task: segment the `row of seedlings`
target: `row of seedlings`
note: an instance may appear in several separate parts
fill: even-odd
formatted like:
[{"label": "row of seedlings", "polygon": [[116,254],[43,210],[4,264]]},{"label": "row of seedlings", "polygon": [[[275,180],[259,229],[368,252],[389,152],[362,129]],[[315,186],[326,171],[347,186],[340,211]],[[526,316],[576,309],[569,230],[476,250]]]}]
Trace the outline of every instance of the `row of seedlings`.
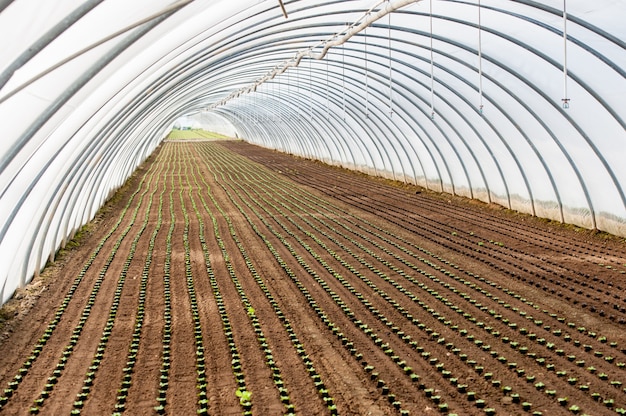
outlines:
[{"label": "row of seedlings", "polygon": [[[610,383],[614,386],[621,386],[621,382],[618,381],[618,380],[614,380]],[[619,362],[616,362],[616,366],[617,364],[620,369],[622,365],[623,367],[623,363]],[[568,360],[572,360],[570,359],[576,357],[572,355],[568,355]],[[606,374],[602,373],[598,373],[603,377],[606,377]],[[600,337],[600,339],[602,339],[606,344],[606,338]],[[611,345],[612,347],[616,347],[616,343],[612,343]],[[579,366],[582,361],[580,360],[576,362]],[[611,401],[607,401],[607,405],[611,405]],[[609,356],[609,360],[613,360],[613,357]],[[573,325],[574,324],[568,323],[569,326]],[[593,370],[595,368],[593,367],[589,367]],[[568,381],[572,380],[571,377]],[[601,352],[597,353],[601,355]],[[562,371],[558,373],[562,374]],[[578,344],[581,345],[580,341]],[[589,348],[589,346],[586,347]],[[559,351],[561,350],[556,350]],[[580,386],[583,387],[585,386]]]},{"label": "row of seedlings", "polygon": [[[430,336],[433,341],[436,340],[439,345],[445,343],[445,338],[441,338],[438,333],[432,331],[431,329],[414,318],[401,306],[391,297],[383,291],[379,289],[368,279],[359,272],[353,267],[331,250],[326,248],[324,243],[307,231],[301,230],[314,239],[320,246],[325,247],[330,254],[345,267],[362,280],[410,321],[420,329],[424,330]],[[405,295],[409,296],[415,303],[419,300],[407,290],[384,273],[365,261],[354,253],[345,245],[322,230],[316,227],[304,218],[299,218],[324,235],[343,249],[343,251],[348,253],[358,261],[384,280],[389,283]],[[471,359],[462,359],[468,356],[451,343],[447,343],[446,347],[451,350],[480,375],[484,372],[484,368]],[[458,378],[452,376],[451,372],[445,369],[440,362],[437,367],[446,378],[450,379],[453,385],[457,384]],[[388,327],[400,337],[404,337],[404,332],[387,319],[383,318]],[[330,227],[333,230],[369,252],[376,257],[381,258],[363,246],[357,241],[337,232],[334,228]],[[476,400],[480,407],[485,402],[481,399],[476,399],[474,392],[468,392],[468,398],[471,400]],[[433,316],[450,326],[454,326],[451,321],[447,321],[441,315]],[[522,407],[528,409],[531,407],[528,402],[523,402]],[[437,363],[436,359],[429,359],[430,362]],[[491,378],[492,374],[486,373],[486,377]],[[435,312],[431,308],[425,308],[429,311]],[[482,345],[483,343],[477,341],[476,345]],[[292,214],[297,215],[294,211],[290,210]],[[294,224],[299,228],[298,224]]]},{"label": "row of seedlings", "polygon": [[[333,399],[321,378],[317,372],[311,360],[288,320],[284,315],[278,304],[263,281],[253,265],[243,245],[239,239],[228,216],[218,204],[210,190],[210,188],[202,176],[200,177],[207,190],[207,193],[214,204],[228,223],[231,237],[236,244],[240,251],[248,269],[258,285],[261,289],[280,320],[299,356],[302,360],[306,368],[309,375],[312,379],[320,396],[332,414],[336,414],[336,406]],[[289,398],[288,392],[284,385],[282,379],[274,375],[274,383],[278,387],[281,400],[285,404],[287,414],[295,413],[295,409]],[[254,310],[248,303],[243,304],[247,309],[257,332],[259,327]],[[262,347],[267,353],[268,348],[264,345],[265,341],[263,334],[259,333],[261,337]],[[207,212],[211,216],[211,211],[201,195],[202,202]]]},{"label": "row of seedlings", "polygon": [[[280,370],[274,359],[273,355],[254,309],[247,296],[236,274],[217,224],[217,220],[213,214],[212,210],[208,207],[204,198],[200,195],[206,211],[211,218],[214,225],[214,234],[219,246],[230,277],[239,295],[240,299],[255,332],[259,346],[265,357],[265,362],[272,373],[272,379],[278,391],[281,401],[285,407],[287,414],[292,414],[296,411],[290,399],[288,389],[285,387]],[[234,228],[230,219],[214,198],[209,188],[207,190],[208,194],[217,210],[218,210],[227,223],[231,234],[234,233]],[[201,227],[203,226],[202,217],[198,211],[194,201],[192,200]],[[251,396],[251,392],[243,391],[238,394],[242,397],[245,395]],[[197,179],[194,174],[194,179],[198,187]]]},{"label": "row of seedlings", "polygon": [[[418,301],[425,310],[429,312],[435,311],[416,298],[408,291],[396,282],[388,277],[383,273],[366,262],[354,255],[349,248],[320,230],[325,235],[326,235],[347,252],[373,272],[378,275],[386,281],[391,284],[402,293],[410,297],[413,301]],[[352,241],[357,245],[380,261],[399,273],[400,274],[405,273],[379,256],[356,241],[344,235],[344,237]],[[460,349],[456,347],[451,343],[447,343],[446,347],[461,357],[467,357],[467,354],[462,353]],[[488,346],[483,341],[476,339],[470,334],[467,338],[474,341],[475,345],[482,346],[484,350],[489,350]],[[435,296],[440,300],[447,301],[431,289],[427,288],[427,291]],[[447,321],[443,316],[436,314],[437,319],[450,325],[451,321]],[[481,375],[484,371],[483,366],[476,365],[475,370]],[[527,402],[523,402],[522,406],[525,410],[529,410],[532,406]],[[487,379],[491,379],[493,375],[491,372],[483,373]],[[519,402],[519,394],[511,393],[515,400],[515,402]],[[523,374],[525,370],[519,369],[515,369],[518,375]],[[466,363],[475,364],[475,360],[469,360],[465,359]],[[531,382],[535,376],[527,376],[526,379]],[[468,330],[461,330],[460,335],[466,335]],[[439,338],[438,343],[445,343],[445,338]],[[500,384],[500,380],[494,380],[494,383]],[[387,298],[387,295],[383,293],[381,296]],[[491,351],[493,357],[496,353],[495,351]],[[451,325],[454,328],[458,328],[458,326]],[[450,307],[452,303],[447,302]],[[434,336],[439,336],[435,332]],[[578,408],[574,404],[573,408]],[[367,238],[365,235],[361,237]],[[349,268],[351,266],[345,266]],[[428,330],[431,328],[425,328]],[[469,316],[464,317],[469,318]],[[423,325],[418,326],[423,327]]]},{"label": "row of seedlings", "polygon": [[[603,287],[605,280],[585,275],[586,281],[579,281],[570,275],[581,274],[576,270],[571,270],[563,265],[543,259],[541,260],[554,265],[567,272],[567,274],[550,271],[539,263],[534,266],[543,271],[541,273],[524,267],[520,270],[540,278],[536,281],[521,276],[516,262],[502,257],[497,254],[509,257],[516,257],[496,247],[500,245],[496,243],[490,252],[484,250],[484,242],[477,237],[473,231],[468,234],[480,242],[466,242],[459,240],[457,231],[446,232],[433,226],[434,229],[424,232],[417,228],[412,228],[413,231],[426,238],[430,238],[434,235],[449,242],[438,241],[442,246],[487,264],[491,267],[519,280],[531,284],[560,297],[574,304],[578,304],[592,312],[604,317],[608,314],[603,308],[610,308],[621,313],[626,313],[626,307],[614,301],[621,299],[609,281],[608,287]],[[384,205],[385,210],[394,211],[398,219],[386,218],[400,227],[406,228],[404,221],[404,213]],[[592,294],[591,289],[614,299],[612,306],[607,298],[602,302],[603,306],[596,305],[592,301],[589,306],[587,298],[597,302],[603,301],[600,297]],[[562,279],[571,283],[577,282],[580,287],[570,286],[562,280],[555,279],[551,277],[544,279],[543,272],[548,272],[560,275]],[[622,323],[626,323],[626,318],[618,317],[612,312],[608,319]],[[563,287],[568,288],[570,292],[563,292],[547,286],[548,282],[557,287]],[[512,266],[510,270],[493,261],[497,260]],[[517,249],[509,249],[514,252],[521,253],[526,259],[530,255]],[[447,226],[431,219],[423,218],[427,220],[437,222],[443,227]],[[382,207],[369,208],[377,210]],[[464,247],[464,252],[458,246]],[[578,299],[585,295],[583,300]]]},{"label": "row of seedlings", "polygon": [[[155,194],[158,188],[158,182],[150,194],[149,201],[145,213],[143,223],[134,238],[130,246],[127,257],[118,278],[117,284],[109,311],[107,320],[100,339],[90,365],[83,380],[83,385],[72,406],[71,414],[80,414],[92,390],[98,372],[103,361],[107,346],[114,327],[121,300],[122,293],[126,280],[130,266],[134,258],[140,238],[148,226],[150,214]],[[121,386],[127,391],[131,384],[130,379]],[[129,354],[133,349],[135,357],[137,349],[131,346],[129,349]],[[124,406],[116,406],[116,410],[124,410]],[[151,253],[149,253],[147,258],[151,258]]]},{"label": "row of seedlings", "polygon": [[[273,228],[241,195],[236,189],[235,191],[246,204],[275,236],[282,242],[296,260],[327,292],[333,300],[356,326],[369,337],[373,340],[380,339],[376,333],[364,323],[358,320],[356,316],[336,293],[333,292],[328,285],[304,260],[295,250],[284,237]],[[411,368],[407,366],[405,361],[396,356],[388,344],[374,343],[399,366],[412,381],[417,383],[421,390],[425,391],[425,395],[431,399],[443,413],[448,411],[448,404],[442,400],[441,396],[431,394],[434,390],[429,388],[422,383],[419,376],[413,372]],[[377,385],[388,398],[391,403],[403,413],[409,413],[405,409],[400,409],[401,404],[394,394],[389,391],[389,388],[383,380],[378,378],[378,373],[373,371],[373,367],[363,360],[361,355],[354,353],[364,366],[365,371],[369,372]],[[356,351],[352,342],[348,340],[335,324],[330,321],[327,315],[316,310],[320,307],[315,306],[314,309],[318,315],[341,340],[343,345],[350,345],[349,350]],[[288,273],[302,292],[307,289],[292,274]],[[286,265],[283,261],[281,265],[284,269]],[[256,228],[251,220],[248,221]],[[306,246],[305,249],[310,250],[310,247]],[[275,216],[273,220],[278,220]],[[306,290],[305,295],[309,293]]]},{"label": "row of seedlings", "polygon": [[[209,405],[207,394],[207,386],[206,363],[205,351],[203,343],[202,326],[199,311],[197,298],[192,270],[189,234],[190,222],[189,215],[186,208],[183,195],[183,190],[187,188],[182,182],[182,178],[188,178],[188,166],[185,162],[182,170],[180,158],[179,160],[179,171],[183,171],[179,178],[179,198],[184,219],[183,242],[186,283],[194,325],[194,340],[196,349],[195,354],[196,369],[197,411],[197,415],[208,415]],[[192,199],[192,189],[187,189],[188,198]]]},{"label": "row of seedlings", "polygon": [[[273,246],[266,236],[262,234],[256,225],[244,211],[240,208],[242,212],[257,235],[262,239],[281,267],[294,283],[306,300],[308,304],[331,332],[339,339],[341,343],[361,365],[363,369],[381,390],[381,392],[389,398],[393,406],[399,409],[401,414],[408,415],[408,411],[401,409],[401,405],[400,401],[395,400],[395,396],[390,390],[383,380],[379,378],[374,366],[368,363],[349,338],[343,334],[340,327],[332,322],[330,318],[318,304],[303,284],[299,280],[297,276],[284,260]],[[326,386],[319,380],[313,376],[318,390],[318,394],[324,398],[331,414],[338,414],[337,408],[333,400],[331,400]],[[419,382],[419,376],[414,373],[412,378],[415,382]],[[369,329],[364,325],[362,329],[366,331]]]},{"label": "row of seedlings", "polygon": [[[244,415],[251,415],[253,403],[252,400],[252,393],[248,390],[241,361],[241,356],[235,341],[233,330],[226,308],[223,296],[221,292],[210,260],[209,251],[206,241],[204,231],[204,222],[200,217],[199,222],[199,238],[204,256],[206,270],[216,303],[222,324],[222,329],[228,345],[231,356],[231,369],[237,385],[237,389],[235,393],[238,399]],[[203,401],[206,393],[206,383],[197,385],[199,400]],[[213,218],[213,228],[218,227],[217,219]],[[184,210],[185,215],[187,215],[186,211]],[[199,409],[198,412],[204,411]]]},{"label": "row of seedlings", "polygon": [[[414,318],[392,298],[384,292],[377,288],[371,281],[361,274],[352,266],[339,257],[336,253],[329,249],[314,235],[307,231],[302,229],[297,223],[293,224],[314,240],[347,268],[388,302],[401,313],[421,329],[424,329],[424,325]],[[385,317],[366,300],[364,303],[370,311],[404,341],[408,343],[412,342],[411,337],[403,332],[391,321]],[[436,368],[446,378],[450,380],[454,386],[459,378],[456,377],[440,363],[438,359],[431,357],[431,353],[423,351],[423,347],[415,345],[423,357],[428,359],[428,362]],[[469,391],[468,396],[469,401],[475,401],[476,406],[480,408],[485,408],[487,414],[495,412],[495,409],[486,407],[484,399],[475,398],[475,393]],[[359,293],[344,279],[339,275],[335,275],[347,289],[363,302],[363,296]],[[317,257],[317,260],[332,273],[334,273],[329,267],[321,258]],[[377,269],[372,269],[384,278],[387,277]],[[376,338],[376,343],[382,343],[382,340]],[[435,338],[439,335],[434,332]],[[287,214],[286,218],[291,221]],[[306,222],[304,218],[299,218]],[[271,205],[267,200],[265,202]],[[348,248],[342,245],[344,249]],[[371,269],[374,267],[370,265]]]},{"label": "row of seedlings", "polygon": [[167,393],[169,386],[169,379],[171,364],[171,340],[173,332],[172,321],[171,284],[170,285],[172,250],[172,237],[174,232],[176,219],[174,209],[174,200],[173,196],[174,188],[174,175],[171,175],[171,185],[169,193],[169,199],[170,224],[166,238],[164,266],[163,273],[164,299],[164,309],[163,313],[164,323],[162,339],[161,364],[156,402],[154,409],[157,414],[165,414],[167,402]]},{"label": "row of seedlings", "polygon": [[[282,258],[278,252],[264,234],[262,234],[254,222],[238,203],[233,198],[223,185],[221,185],[226,192],[233,203],[244,216],[251,227],[255,232],[264,242],[280,266],[295,284],[297,288],[303,295],[308,304],[331,332],[340,340],[341,344],[360,364],[369,377],[389,400],[392,405],[400,411],[400,414],[407,415],[410,413],[406,410],[401,408],[401,402],[395,399],[395,395],[390,390],[389,386],[381,379],[379,380],[378,374],[375,370],[374,366],[369,364],[364,358],[363,354],[359,352],[352,341],[341,331],[339,326],[333,323],[332,321],[297,277],[297,276]],[[318,387],[318,393],[323,397],[328,397],[328,393],[326,387],[322,384],[316,384]],[[285,239],[278,233],[278,238],[290,249],[291,253],[296,255],[302,265],[302,259],[293,250]],[[421,383],[420,378],[417,374],[411,374],[411,379],[420,386],[420,390],[427,388]],[[328,405],[331,414],[337,414],[337,406],[333,403]],[[270,225],[250,205],[246,205],[267,225]],[[372,331],[364,323],[361,328],[368,333]],[[275,232],[270,226],[271,232]]]},{"label": "row of seedlings", "polygon": [[[152,174],[151,167],[142,178],[136,189],[129,198],[127,203],[120,213],[117,221],[100,241],[72,283],[60,306],[56,310],[54,319],[49,322],[44,332],[31,351],[29,356],[22,365],[16,374],[8,384],[0,398],[0,410],[6,405],[28,372],[42,352],[44,347],[52,335],[59,324],[75,293],[87,272],[104,246],[111,237],[117,231],[136,196],[142,188],[147,177]],[[142,202],[140,201],[135,209],[129,225],[125,228],[114,245],[111,252],[99,274],[100,278],[96,282],[83,313],[82,326],[84,324],[94,302],[104,275],[112,262],[122,242],[132,227]],[[47,386],[51,393],[53,386]],[[53,377],[52,381],[55,382],[57,377]],[[140,196],[143,197],[147,191]]]},{"label": "row of seedlings", "polygon": [[[574,354],[566,354],[562,348],[558,348],[555,342],[550,342],[523,326],[504,318],[494,310],[487,308],[467,294],[453,287],[447,283],[443,283],[433,275],[429,277],[435,282],[443,285],[466,299],[475,307],[483,311],[489,310],[489,314],[495,319],[499,320],[537,344],[542,345],[549,350],[551,355],[563,356],[567,355],[568,361],[576,363],[578,367],[583,367],[586,363]],[[522,310],[499,299],[480,286],[474,283],[459,277],[438,266],[433,265],[434,268],[462,283],[466,286],[478,291],[485,296],[495,301],[503,307],[517,313],[522,317],[529,320],[541,328],[543,320],[533,318]],[[573,345],[581,347],[590,351],[590,346],[582,343],[578,340],[573,340],[570,334],[563,335],[563,331],[559,328],[551,330],[551,325],[544,325],[542,329],[554,336],[561,337],[567,342],[573,341]],[[564,370],[557,370],[554,365],[546,364],[545,358],[539,357],[537,362],[541,365],[546,365],[547,370],[555,372],[559,377],[563,377],[568,373]],[[502,288],[479,276],[478,279],[502,290],[522,302],[529,304],[527,300],[507,289]],[[606,356],[604,361],[615,364],[619,368],[624,368],[624,363],[615,360],[614,356]],[[588,385],[580,384],[580,390],[590,392],[594,400],[598,400],[599,393],[589,391]],[[614,399],[610,398],[601,399],[607,407],[614,407]],[[597,373],[599,380],[607,381],[609,376],[601,371]],[[618,380],[611,380],[610,384],[614,387],[621,387],[622,383]],[[523,346],[518,350],[531,357],[534,353],[526,353],[528,348]],[[551,314],[561,324],[565,323],[565,318],[556,317],[556,314]],[[569,384],[575,384],[577,380],[576,376],[568,379]],[[602,351],[595,351],[594,357],[603,357]],[[519,342],[513,341],[510,345],[516,350]],[[501,337],[504,344],[509,342],[509,337]],[[576,326],[573,322],[568,322],[568,327],[572,328]],[[592,374],[596,372],[595,366],[590,366]],[[548,389],[546,391],[553,395],[554,390]],[[424,260],[428,264],[432,264],[429,260]],[[467,314],[460,310],[456,312]],[[611,345],[616,348],[616,343]],[[533,305],[535,309],[539,308]]]},{"label": "row of seedlings", "polygon": [[158,216],[156,225],[150,239],[141,277],[139,294],[136,314],[134,328],[128,350],[125,367],[123,369],[123,377],[120,387],[117,392],[115,408],[115,413],[120,414],[126,410],[126,403],[128,395],[132,382],[132,376],[135,368],[141,337],[144,321],[146,305],[146,294],[150,269],[152,262],[153,254],[157,236],[163,221],[163,199],[166,187],[163,187],[159,197]]},{"label": "row of seedlings", "polygon": [[[393,236],[396,238],[401,239],[404,243],[409,244],[426,254],[435,258],[443,263],[463,272],[472,278],[478,280],[502,291],[506,294],[516,299],[521,301],[535,309],[539,309],[539,307],[508,289],[491,282],[468,271],[463,270],[449,261],[416,245],[409,241],[404,240],[399,237]],[[414,257],[447,275],[485,294],[484,289],[478,287],[474,284],[456,276],[452,273],[431,263],[398,244],[384,237],[379,234],[375,234],[384,241],[395,246],[404,252]],[[600,344],[607,344],[614,349],[618,349],[618,342],[611,342],[604,336],[572,322],[567,322],[567,328],[575,328],[579,333],[584,334],[593,339],[597,339]],[[383,250],[387,253],[415,270],[418,270],[414,266],[396,254],[389,251],[378,244],[377,247]],[[542,312],[561,324],[565,323],[565,318],[559,317],[555,314],[545,309]],[[614,362],[619,369],[623,369],[626,365],[623,361],[615,360],[615,358],[609,354],[607,362]],[[591,351],[594,348],[575,339],[573,345],[583,348],[587,351]],[[571,339],[570,334],[564,334],[563,339],[568,343]],[[373,244],[377,244],[365,236],[361,236]],[[555,328],[556,335],[560,335],[559,330]],[[626,354],[626,348],[620,351]],[[529,316],[524,316],[528,319],[533,319]],[[600,356],[604,354],[593,352]],[[370,223],[369,226],[377,227]],[[507,304],[502,301],[501,304]]]},{"label": "row of seedlings", "polygon": [[[145,189],[141,196],[139,203],[134,211],[131,223],[126,228],[112,249],[111,253],[105,265],[101,270],[91,292],[86,305],[81,314],[81,318],[72,332],[69,343],[65,347],[59,360],[55,368],[52,373],[47,379],[46,383],[38,398],[34,400],[33,405],[29,410],[31,414],[38,414],[41,408],[50,396],[60,377],[80,338],[82,332],[90,315],[106,273],[116,254],[124,238],[130,231],[133,226],[143,200],[150,187],[153,177],[156,175],[153,173],[150,177]],[[116,311],[119,304],[119,298],[125,279],[127,270],[134,255],[134,251],[132,249],[125,262],[123,271],[121,272],[115,294],[115,298],[111,307],[111,312]],[[146,216],[140,229],[137,233],[133,242],[134,247],[146,228],[148,215],[152,204],[152,199],[156,191],[156,187],[150,195],[150,199],[146,208]],[[110,333],[105,331],[100,342],[107,342]],[[74,409],[82,407],[82,401],[78,400],[73,404]],[[99,366],[99,360],[97,364],[92,364],[88,373],[92,373],[91,369],[94,365]],[[109,314],[109,321],[112,328],[113,320]],[[93,378],[91,378],[90,386],[93,382]]]},{"label": "row of seedlings", "polygon": [[[574,408],[576,408],[576,406],[571,406]],[[529,379],[532,379],[532,377],[529,377]],[[518,371],[519,371],[519,370],[518,369]],[[518,374],[519,374],[519,373],[518,372]]]},{"label": "row of seedlings", "polygon": [[[577,295],[583,295],[596,301],[601,301],[600,297],[592,295],[591,290],[595,290],[598,294],[614,298],[612,306],[606,299],[603,303],[613,309],[622,313],[626,313],[626,307],[614,302],[619,301],[625,302],[626,298],[622,299],[620,294],[623,289],[619,284],[615,285],[611,279],[604,279],[593,276],[568,267],[564,264],[547,258],[543,258],[539,261],[532,265],[541,271],[539,272],[525,268],[521,270],[539,278],[539,282],[527,279],[496,264],[489,264],[518,279],[535,285],[542,290],[561,296],[575,304],[579,303],[584,309],[589,305],[585,302],[580,303],[577,299],[573,298],[545,285],[546,281],[552,284],[566,288],[572,292],[576,291]],[[566,243],[558,238],[554,233],[550,234],[550,239],[537,237],[537,232],[533,232],[533,242],[534,246],[538,241],[549,245],[551,249],[560,249],[563,255],[571,255],[573,250],[583,254],[587,260],[592,254],[582,249],[582,245],[578,243]],[[494,247],[494,250],[507,257],[521,257],[528,258],[531,254],[514,247],[507,248],[505,253],[501,248]],[[504,221],[500,221],[499,228],[486,227],[503,235],[503,228],[508,229],[506,235],[516,240],[520,238],[519,223],[513,233]],[[488,253],[483,250],[484,242],[477,234],[470,232],[474,240],[479,240],[478,244],[482,247],[477,251],[486,253],[490,259],[495,257],[492,251]],[[594,254],[598,260],[598,265],[610,272],[614,268],[610,265],[605,265],[602,254]],[[478,213],[473,213],[471,218],[460,213],[456,214],[470,222],[479,215],[484,222],[485,218]],[[589,310],[602,316],[607,316],[606,312],[591,305]],[[613,314],[608,314],[609,319],[621,323],[626,323],[626,319],[620,318]],[[553,274],[560,277],[560,280],[553,278],[544,279],[543,273]],[[448,226],[434,219],[428,219],[440,225],[442,230]],[[609,258],[619,258],[619,254],[607,253]],[[475,249],[474,243],[470,243],[466,248]],[[490,241],[490,243],[503,247],[502,243]],[[582,287],[568,286],[566,281]],[[518,264],[504,259],[505,264]],[[452,231],[452,235],[457,236],[457,231]],[[488,218],[492,220],[496,221],[496,218]],[[626,274],[623,270],[619,274]],[[582,280],[575,277],[577,274]],[[556,268],[551,270],[548,266]],[[484,224],[479,225],[484,228]]]},{"label": "row of seedlings", "polygon": [[[610,383],[614,386],[621,386],[620,382],[615,380]],[[574,382],[575,382],[575,378],[574,378],[569,377],[568,381],[570,384]],[[612,401],[609,399],[610,400],[606,400],[606,405],[611,406],[612,405]],[[571,405],[572,410],[576,410],[580,408],[576,405]],[[475,302],[471,302],[476,306],[481,308],[482,310],[482,305],[481,305],[474,301]],[[568,359],[571,362],[573,357],[575,360],[575,356],[569,354]],[[527,380],[533,381],[533,376],[527,376]],[[617,363],[619,368],[623,367],[623,363]],[[387,251],[388,254],[392,254],[398,259],[399,259],[397,255],[394,254]],[[523,370],[519,369],[517,369],[518,375],[521,371],[523,374]],[[556,372],[560,375],[564,374],[562,371],[560,372]],[[347,227],[343,227],[345,228],[352,232],[354,232],[354,231],[347,228]],[[513,341],[513,345],[517,345],[517,343]],[[574,324],[568,323],[569,326],[572,326]],[[582,361],[577,362],[579,366]],[[616,344],[612,344],[613,347],[616,347]],[[563,350],[557,350],[557,355],[558,353],[559,352]],[[604,342],[606,342],[606,338],[603,338]],[[395,269],[393,269],[399,272],[401,272],[395,268]],[[522,327],[522,333],[525,331]],[[552,390],[548,390],[546,391],[552,392]],[[522,350],[526,347],[521,347]],[[583,387],[583,391],[585,386],[580,385]],[[533,353],[529,353],[530,356]],[[617,409],[618,411],[622,409]],[[367,237],[363,236],[364,237],[367,239]],[[544,383],[541,383],[540,386]],[[337,222],[336,220],[333,221]],[[477,342],[479,342],[478,339]],[[606,375],[603,376],[606,377]],[[372,240],[367,240],[370,241]]]},{"label": "row of seedlings", "polygon": [[[528,409],[532,406],[527,402],[522,403],[524,408]],[[458,348],[455,348],[449,343],[446,345],[450,347],[453,351],[458,353]],[[570,408],[574,411],[578,411],[579,407],[576,405],[572,405]],[[524,374],[524,369],[516,369],[517,374]],[[526,376],[527,381],[533,381],[535,377],[533,376]],[[519,401],[518,395],[512,392],[512,396],[518,401]],[[477,339],[474,341],[478,344],[483,345],[483,341]],[[463,335],[467,333],[467,330],[462,330],[461,333]],[[430,293],[436,293],[432,289],[428,289]],[[485,375],[491,377],[491,373],[485,373]],[[505,357],[499,357],[500,360],[503,361]],[[571,383],[573,379],[571,377],[568,381]],[[396,286],[401,292],[403,289]],[[373,271],[380,275],[378,271],[374,270]],[[509,363],[510,366],[514,365],[514,363]],[[474,301],[475,302],[470,302],[481,306]],[[430,308],[425,307],[426,310],[430,310]],[[474,339],[473,335],[470,335],[472,339]],[[516,345],[516,342],[512,342],[512,344]],[[372,270],[366,263],[365,265]],[[521,350],[525,347],[521,347],[520,350]],[[478,367],[481,368],[481,372],[483,367]],[[390,282],[395,285],[394,282]],[[461,313],[466,314],[461,311]],[[514,366],[510,368],[515,368]],[[381,275],[381,277],[385,277]],[[350,252],[349,250],[346,251]],[[371,254],[375,255],[374,253]],[[528,353],[531,354],[533,353]],[[552,390],[547,390],[550,391]]]}]

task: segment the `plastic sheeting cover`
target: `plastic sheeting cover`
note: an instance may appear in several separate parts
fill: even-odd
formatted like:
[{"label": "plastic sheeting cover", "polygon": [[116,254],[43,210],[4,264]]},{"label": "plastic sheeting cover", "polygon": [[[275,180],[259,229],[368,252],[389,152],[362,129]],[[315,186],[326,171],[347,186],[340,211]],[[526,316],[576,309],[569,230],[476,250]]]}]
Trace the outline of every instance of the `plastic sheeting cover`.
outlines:
[{"label": "plastic sheeting cover", "polygon": [[[3,129],[0,151],[0,298],[3,303],[45,265],[158,145],[178,119],[238,136],[255,144],[394,179],[502,205],[515,210],[626,236],[626,108],[621,101],[626,94],[626,5],[623,1],[543,0],[421,0],[405,6],[379,19],[341,45],[331,48],[322,60],[302,58],[299,65],[257,86],[256,91],[222,102],[304,51],[321,53],[322,44],[363,18],[376,1],[284,1],[289,17],[285,19],[277,1],[54,0],[0,0],[0,119]],[[383,1],[373,12],[398,2]]]}]

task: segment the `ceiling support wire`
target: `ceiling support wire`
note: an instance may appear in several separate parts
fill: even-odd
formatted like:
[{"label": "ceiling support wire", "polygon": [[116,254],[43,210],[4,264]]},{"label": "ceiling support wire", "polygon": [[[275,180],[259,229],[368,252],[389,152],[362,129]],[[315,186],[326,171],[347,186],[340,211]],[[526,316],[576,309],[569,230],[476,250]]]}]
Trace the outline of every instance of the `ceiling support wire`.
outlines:
[{"label": "ceiling support wire", "polygon": [[274,105],[272,105],[272,115],[271,117],[273,122],[278,122],[280,117],[279,111],[277,110],[279,97],[277,94],[277,88],[279,91],[279,88],[276,81],[272,81],[272,100],[270,100],[274,102]]},{"label": "ceiling support wire", "polygon": [[432,0],[429,0],[429,16],[430,38],[430,59],[431,91],[431,118],[433,121],[435,117],[434,102],[434,66],[433,43],[433,19],[432,4]]},{"label": "ceiling support wire", "polygon": [[256,110],[257,106],[257,95],[256,91],[255,91],[252,96],[252,110],[251,114],[252,118],[254,124],[258,124],[258,114]]},{"label": "ceiling support wire", "polygon": [[300,103],[299,105],[300,99],[300,83],[299,68],[295,66],[296,80],[296,94],[297,100],[296,98],[297,114],[297,119],[300,120],[301,116]]},{"label": "ceiling support wire", "polygon": [[309,120],[312,121],[313,119],[313,93],[312,72],[312,59],[309,59]]},{"label": "ceiling support wire", "polygon": [[[289,101],[291,98],[291,89],[290,87],[291,83],[291,79],[290,72],[287,71],[287,97]],[[293,115],[292,115],[291,111],[289,111],[286,116],[287,119],[293,119]]]},{"label": "ceiling support wire", "polygon": [[563,0],[563,63],[563,75],[564,79],[563,84],[563,92],[562,105],[563,109],[568,109],[570,105],[570,100],[568,96],[567,82],[568,78],[567,61],[567,10],[566,6],[567,0]]},{"label": "ceiling support wire", "polygon": [[330,111],[329,106],[330,108],[329,91],[329,68],[330,52],[329,52],[326,59],[326,89],[325,93],[326,97],[326,119],[329,120],[330,118]]},{"label": "ceiling support wire", "polygon": [[393,114],[393,98],[392,94],[393,90],[392,63],[392,50],[391,45],[392,47],[391,34],[391,12],[388,15],[388,48],[389,70],[389,117],[392,118]]},{"label": "ceiling support wire", "polygon": [[369,119],[369,82],[368,65],[367,32],[367,26],[364,30],[364,61],[365,83],[365,87],[364,91],[365,97],[364,96],[365,108],[365,117]]},{"label": "ceiling support wire", "polygon": [[478,59],[479,81],[479,112],[482,116],[484,107],[483,104],[483,86],[482,82],[483,78],[482,73],[483,75],[482,68],[482,31],[481,8],[481,0],[478,0]]},{"label": "ceiling support wire", "polygon": [[341,48],[342,52],[342,117],[344,121],[346,118],[346,106],[345,85],[345,45],[342,44]]},{"label": "ceiling support wire", "polygon": [[282,105],[283,101],[282,86],[282,82],[280,78],[278,80],[278,98],[277,102],[278,114],[278,120],[281,124],[283,122],[283,118]]}]

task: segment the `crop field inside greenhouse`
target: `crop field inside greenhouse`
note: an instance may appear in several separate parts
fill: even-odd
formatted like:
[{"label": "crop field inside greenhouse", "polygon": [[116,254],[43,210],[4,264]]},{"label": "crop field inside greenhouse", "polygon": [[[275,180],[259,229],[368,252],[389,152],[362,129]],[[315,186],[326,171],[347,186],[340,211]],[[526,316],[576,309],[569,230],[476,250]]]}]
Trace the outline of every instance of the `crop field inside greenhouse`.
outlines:
[{"label": "crop field inside greenhouse", "polygon": [[52,277],[34,279],[44,293],[28,311],[5,324],[0,356],[0,414],[234,415],[325,414],[360,415],[427,414],[492,415],[626,414],[626,246],[623,239],[557,224],[414,187],[371,178],[236,141],[219,140],[165,141],[104,209],[79,246],[65,253]]}]

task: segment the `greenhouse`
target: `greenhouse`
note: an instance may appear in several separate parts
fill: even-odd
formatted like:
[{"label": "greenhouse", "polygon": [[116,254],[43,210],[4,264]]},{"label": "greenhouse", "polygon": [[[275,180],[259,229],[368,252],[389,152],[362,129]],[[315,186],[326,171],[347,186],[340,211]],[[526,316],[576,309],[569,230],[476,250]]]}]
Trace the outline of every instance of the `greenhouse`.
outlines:
[{"label": "greenhouse", "polygon": [[0,414],[314,414],[488,414],[626,414],[626,133],[626,31],[626,3],[618,0],[234,0],[63,0],[0,0],[0,117],[4,130],[0,151]]}]

